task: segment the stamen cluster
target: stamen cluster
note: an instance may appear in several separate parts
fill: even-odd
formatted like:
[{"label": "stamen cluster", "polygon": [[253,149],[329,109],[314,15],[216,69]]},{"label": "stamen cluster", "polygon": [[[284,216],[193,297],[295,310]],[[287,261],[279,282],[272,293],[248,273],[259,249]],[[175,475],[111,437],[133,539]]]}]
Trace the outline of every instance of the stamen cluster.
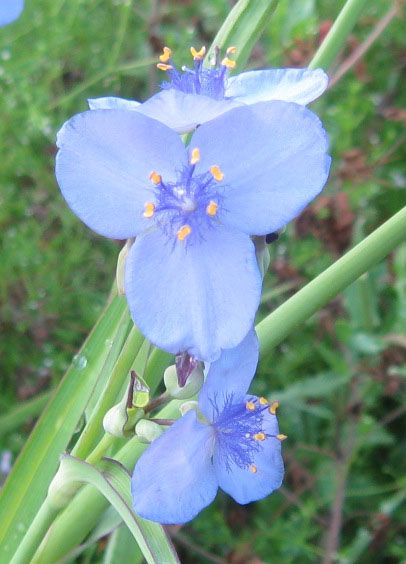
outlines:
[{"label": "stamen cluster", "polygon": [[[215,431],[217,444],[217,451],[228,472],[232,472],[232,463],[243,469],[247,469],[254,474],[258,471],[257,467],[253,462],[254,457],[261,449],[261,442],[271,437],[264,431],[264,418],[267,412],[274,415],[279,404],[275,402],[269,406],[265,398],[250,397],[245,403],[241,402],[235,403],[232,394],[226,398],[221,411],[217,408],[215,400],[213,402],[215,416],[212,425]],[[277,439],[284,441],[285,435],[276,435]]]},{"label": "stamen cluster", "polygon": [[210,223],[217,214],[221,200],[221,193],[217,183],[223,180],[224,176],[218,165],[211,166],[209,171],[199,174],[195,174],[195,168],[200,159],[200,152],[198,148],[194,148],[191,152],[190,162],[180,171],[178,179],[174,182],[166,182],[158,172],[152,171],[149,178],[155,187],[155,203],[151,201],[145,202],[143,216],[148,219],[155,217],[158,224],[171,240],[175,237],[180,241],[184,241],[193,233],[198,235],[203,227],[210,227]]},{"label": "stamen cluster", "polygon": [[226,52],[227,56],[220,61],[216,59],[210,68],[203,67],[203,63],[207,48],[203,47],[198,51],[192,46],[190,50],[194,61],[194,67],[190,68],[185,66],[179,71],[173,61],[171,48],[164,47],[163,52],[159,57],[160,61],[157,65],[158,68],[168,73],[169,80],[162,83],[160,87],[164,90],[175,89],[188,94],[196,94],[205,95],[218,100],[225,98],[225,91],[227,75],[229,69],[233,69],[236,65],[235,61],[228,56],[236,53],[236,47],[229,47]]}]

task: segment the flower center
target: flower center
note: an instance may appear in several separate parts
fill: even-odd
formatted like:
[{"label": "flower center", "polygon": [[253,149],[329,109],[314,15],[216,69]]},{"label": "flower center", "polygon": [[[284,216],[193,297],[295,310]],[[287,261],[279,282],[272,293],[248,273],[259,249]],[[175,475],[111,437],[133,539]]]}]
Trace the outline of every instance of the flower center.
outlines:
[{"label": "flower center", "polygon": [[219,183],[224,179],[224,175],[218,165],[211,166],[208,171],[200,174],[195,174],[195,168],[200,159],[200,151],[197,147],[190,151],[190,162],[180,172],[178,178],[175,182],[166,182],[158,172],[154,171],[149,175],[150,180],[155,187],[154,194],[154,201],[145,201],[143,215],[147,219],[154,219],[170,239],[181,241],[191,241],[191,235],[197,236],[215,220],[222,200]]},{"label": "flower center", "polygon": [[225,405],[221,412],[217,412],[215,419],[212,425],[215,430],[219,456],[222,458],[224,464],[228,471],[232,471],[232,463],[243,469],[247,469],[253,473],[257,473],[257,468],[253,461],[255,455],[261,448],[261,443],[269,438],[263,429],[264,410],[269,409],[268,401],[263,402],[263,398],[258,399],[254,397],[245,403],[241,402],[237,403],[233,403],[233,398],[231,397],[226,400]]},{"label": "flower center", "polygon": [[203,47],[198,51],[192,46],[190,50],[194,61],[194,68],[183,66],[180,72],[176,67],[172,59],[172,50],[165,46],[159,58],[160,62],[156,66],[161,70],[167,72],[169,80],[162,83],[161,88],[166,90],[171,88],[190,94],[199,94],[208,96],[215,99],[225,99],[225,86],[229,68],[233,69],[237,64],[228,56],[236,53],[236,47],[229,47],[226,51],[227,56],[220,61],[216,52],[216,59],[210,68],[203,67],[203,63],[207,48]]}]

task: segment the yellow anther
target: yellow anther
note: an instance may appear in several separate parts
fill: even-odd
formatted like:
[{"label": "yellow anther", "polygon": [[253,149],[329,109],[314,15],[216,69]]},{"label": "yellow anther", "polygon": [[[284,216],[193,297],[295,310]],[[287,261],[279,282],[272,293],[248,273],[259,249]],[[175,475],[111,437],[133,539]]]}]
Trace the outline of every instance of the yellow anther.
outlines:
[{"label": "yellow anther", "polygon": [[217,212],[218,208],[218,204],[216,202],[212,201],[210,201],[206,208],[206,213],[210,216],[215,216]]},{"label": "yellow anther", "polygon": [[218,165],[213,165],[209,169],[213,177],[216,181],[222,181],[224,178],[224,173],[223,173]]},{"label": "yellow anther", "polygon": [[278,434],[277,436],[276,434],[276,438],[281,441],[283,441],[287,439],[288,438],[287,435],[282,434]]},{"label": "yellow anther", "polygon": [[191,157],[190,162],[193,166],[194,165],[200,161],[200,151],[198,148],[194,148],[191,153]]},{"label": "yellow anther", "polygon": [[152,171],[149,176],[150,181],[156,185],[160,184],[162,179],[161,175],[159,175],[156,171]]},{"label": "yellow anther", "polygon": [[268,405],[269,402],[268,401],[265,397],[260,397],[259,399],[259,403],[262,405]]},{"label": "yellow anther", "polygon": [[249,467],[249,470],[250,472],[255,474],[256,472],[257,474],[257,466],[253,464],[252,463]]},{"label": "yellow anther", "polygon": [[261,432],[254,434],[254,439],[258,441],[263,441],[267,438],[266,437],[265,433]]},{"label": "yellow anther", "polygon": [[159,61],[160,59],[161,63],[167,63],[167,61],[171,58],[172,54],[172,53],[171,49],[165,46],[163,49],[163,53],[159,56]]},{"label": "yellow anther", "polygon": [[246,405],[246,409],[249,411],[254,411],[256,408],[255,403],[251,401],[247,401],[245,405]]},{"label": "yellow anther", "polygon": [[173,68],[173,66],[165,63],[159,63],[156,65],[159,70],[165,71],[172,70]]},{"label": "yellow anther", "polygon": [[222,60],[221,64],[226,67],[230,69],[231,69],[235,68],[236,64],[236,63],[234,60],[230,59],[227,57],[226,57]]},{"label": "yellow anther", "polygon": [[178,240],[182,241],[186,239],[191,233],[192,232],[192,228],[188,225],[183,225],[177,232],[177,236]]},{"label": "yellow anther", "polygon": [[198,51],[193,47],[190,48],[191,53],[195,61],[196,60],[202,60],[204,57],[206,53],[206,47],[204,46],[203,45],[199,51]]},{"label": "yellow anther", "polygon": [[226,53],[227,55],[234,54],[237,52],[237,47],[235,46],[231,46],[227,48]]},{"label": "yellow anther", "polygon": [[279,406],[279,401],[273,401],[269,409],[269,413],[273,415],[275,415],[277,410]]},{"label": "yellow anther", "polygon": [[150,202],[146,202],[144,205],[145,210],[143,214],[144,217],[146,218],[150,218],[154,215],[155,211],[155,207],[154,203]]}]

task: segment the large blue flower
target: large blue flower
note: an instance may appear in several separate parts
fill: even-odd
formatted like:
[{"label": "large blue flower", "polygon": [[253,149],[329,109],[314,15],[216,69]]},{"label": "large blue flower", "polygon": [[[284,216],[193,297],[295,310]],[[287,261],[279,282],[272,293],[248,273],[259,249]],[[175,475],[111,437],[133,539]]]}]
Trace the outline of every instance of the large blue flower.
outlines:
[{"label": "large blue flower", "polygon": [[[328,78],[322,69],[271,69],[245,72],[235,76],[228,77],[229,69],[234,67],[234,61],[227,57],[208,68],[202,66],[205,52],[203,48],[198,52],[192,48],[194,63],[193,69],[183,67],[181,71],[177,69],[171,57],[171,51],[166,46],[158,67],[167,72],[168,80],[162,83],[162,91],[142,104],[134,101],[113,97],[108,97],[89,100],[90,109],[120,109],[135,110],[162,122],[181,133],[192,130],[198,125],[210,120],[234,107],[263,101],[280,100],[306,105],[321,95],[327,87]],[[232,55],[233,49],[228,50],[228,55]]]},{"label": "large blue flower", "polygon": [[20,16],[23,10],[24,6],[24,0],[0,0],[0,26],[4,26],[10,24]]},{"label": "large blue flower", "polygon": [[246,394],[256,369],[258,357],[258,343],[254,332],[250,331],[242,343],[236,348],[223,352],[220,358],[210,366],[206,381],[201,391],[198,403],[201,413],[192,410],[177,421],[147,449],[136,464],[132,479],[132,491],[134,510],[142,517],[165,524],[177,524],[189,521],[213,501],[219,487],[242,505],[265,497],[281,485],[284,471],[281,453],[281,442],[285,435],[280,435],[275,414],[277,402],[269,405],[266,399]]},{"label": "large blue flower", "polygon": [[298,214],[321,190],[327,179],[330,164],[325,133],[319,120],[312,112],[299,105],[282,102],[270,102],[237,108],[198,128],[186,149],[177,133],[161,123],[136,112],[117,110],[95,110],[76,115],[64,125],[58,135],[56,174],[62,193],[72,209],[90,228],[107,237],[122,239],[137,236],[126,261],[125,290],[134,321],[149,340],[157,346],[175,354],[184,351],[201,360],[215,360],[222,349],[235,347],[242,340],[253,324],[261,293],[261,277],[250,235],[263,235],[279,229]]}]

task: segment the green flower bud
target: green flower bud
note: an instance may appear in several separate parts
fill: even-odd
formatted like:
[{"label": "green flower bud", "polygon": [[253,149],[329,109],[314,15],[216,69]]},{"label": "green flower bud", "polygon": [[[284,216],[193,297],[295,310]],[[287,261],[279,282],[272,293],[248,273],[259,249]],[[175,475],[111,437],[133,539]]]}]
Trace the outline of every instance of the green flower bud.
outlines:
[{"label": "green flower bud", "polygon": [[142,419],[138,421],[135,427],[135,433],[141,441],[146,443],[150,443],[156,439],[161,435],[163,431],[159,424],[146,419]]},{"label": "green flower bud", "polygon": [[203,369],[201,363],[198,363],[189,376],[184,387],[179,387],[178,378],[176,367],[175,365],[169,366],[164,373],[164,382],[168,393],[172,398],[179,399],[189,399],[194,397],[199,391],[203,385],[204,379]]},{"label": "green flower bud", "polygon": [[255,247],[258,266],[263,279],[269,267],[270,261],[270,254],[268,246],[266,243],[266,239],[265,236],[254,236],[253,240]]}]

